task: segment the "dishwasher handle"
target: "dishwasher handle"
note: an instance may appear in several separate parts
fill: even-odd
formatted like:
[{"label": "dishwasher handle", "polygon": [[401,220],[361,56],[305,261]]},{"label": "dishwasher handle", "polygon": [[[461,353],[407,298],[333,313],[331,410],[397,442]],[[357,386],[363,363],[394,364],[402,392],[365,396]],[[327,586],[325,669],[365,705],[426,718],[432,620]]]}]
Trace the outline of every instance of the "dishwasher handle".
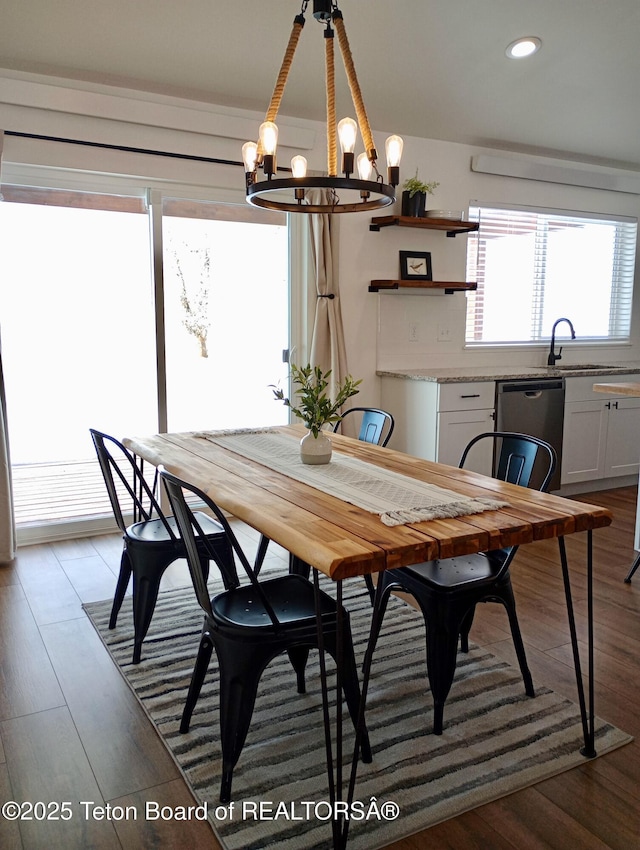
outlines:
[{"label": "dishwasher handle", "polygon": [[524,391],[524,396],[527,398],[536,399],[540,398],[542,394],[542,390],[526,390],[528,391]]},{"label": "dishwasher handle", "polygon": [[502,382],[497,383],[498,393],[507,393],[518,392],[527,395],[531,393],[538,393],[550,390],[565,390],[564,378],[561,379],[524,381]]}]

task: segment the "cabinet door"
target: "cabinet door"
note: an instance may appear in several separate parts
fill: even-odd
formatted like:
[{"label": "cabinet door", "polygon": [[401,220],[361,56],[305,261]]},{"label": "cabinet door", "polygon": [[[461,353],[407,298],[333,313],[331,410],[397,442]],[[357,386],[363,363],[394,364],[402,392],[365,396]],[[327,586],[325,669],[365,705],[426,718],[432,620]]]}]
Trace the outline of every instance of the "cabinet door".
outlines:
[{"label": "cabinet door", "polygon": [[391,413],[395,420],[395,428],[389,446],[390,448],[432,461],[436,461],[436,427],[438,383],[384,376],[381,382],[381,407]]},{"label": "cabinet door", "polygon": [[606,404],[612,405],[608,410],[607,445],[605,463],[605,477],[611,477],[637,474],[640,464],[640,399],[634,398],[614,399]]},{"label": "cabinet door", "polygon": [[603,400],[570,402],[565,405],[561,480],[561,484],[596,480],[604,477],[608,411]]},{"label": "cabinet door", "polygon": [[[463,452],[470,440],[481,433],[494,430],[494,409],[481,409],[479,410],[444,412],[438,415],[438,444],[437,461],[443,463],[458,467]],[[474,449],[468,458],[465,468],[490,476],[492,472],[492,445],[482,445]]]}]

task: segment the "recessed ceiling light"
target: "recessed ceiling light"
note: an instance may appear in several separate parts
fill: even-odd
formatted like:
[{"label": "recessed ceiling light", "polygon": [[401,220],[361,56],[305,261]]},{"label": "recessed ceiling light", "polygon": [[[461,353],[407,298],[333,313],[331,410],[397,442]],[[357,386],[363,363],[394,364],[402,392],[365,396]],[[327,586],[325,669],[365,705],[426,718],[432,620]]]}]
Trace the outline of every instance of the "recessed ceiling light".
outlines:
[{"label": "recessed ceiling light", "polygon": [[506,50],[507,57],[512,58],[524,58],[532,55],[540,49],[542,40],[537,37],[525,37],[516,40],[509,45]]}]

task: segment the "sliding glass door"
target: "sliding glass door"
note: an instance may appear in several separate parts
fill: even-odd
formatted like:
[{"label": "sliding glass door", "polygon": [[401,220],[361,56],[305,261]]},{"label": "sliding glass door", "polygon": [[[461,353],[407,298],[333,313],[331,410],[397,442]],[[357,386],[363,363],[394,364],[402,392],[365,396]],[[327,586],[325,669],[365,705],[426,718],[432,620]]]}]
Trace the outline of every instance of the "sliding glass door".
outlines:
[{"label": "sliding glass door", "polygon": [[286,409],[274,401],[269,385],[287,380],[281,351],[289,347],[289,254],[286,218],[255,220],[256,212],[243,206],[171,199],[161,200],[161,227],[151,227],[144,190],[136,196],[3,186],[4,203],[0,203],[0,253],[4,270],[0,280],[0,327],[19,540],[47,539],[61,532],[36,530],[64,522],[64,537],[77,532],[70,524],[111,516],[88,431],[91,426],[118,436],[161,430],[184,430],[252,427],[286,421]]},{"label": "sliding glass door", "polygon": [[233,205],[166,199],[163,204],[162,227],[165,306],[167,399],[168,431],[253,427],[287,422],[286,407],[275,403],[269,384],[286,385],[287,371],[282,355],[289,342],[288,277],[288,230],[285,216]]},{"label": "sliding glass door", "polygon": [[147,432],[156,428],[154,358],[154,335],[148,221],[142,198],[3,186],[4,202],[0,204],[0,253],[3,269],[0,291],[0,323],[17,525],[54,523],[107,511],[88,429],[93,426],[117,435],[126,431]]}]

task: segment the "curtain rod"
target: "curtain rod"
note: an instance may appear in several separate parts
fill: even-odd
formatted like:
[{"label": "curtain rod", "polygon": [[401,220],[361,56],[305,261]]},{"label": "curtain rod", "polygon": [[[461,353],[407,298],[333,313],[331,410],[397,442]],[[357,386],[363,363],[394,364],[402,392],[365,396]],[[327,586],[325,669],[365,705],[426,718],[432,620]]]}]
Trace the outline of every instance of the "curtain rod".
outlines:
[{"label": "curtain rod", "polygon": [[243,162],[224,159],[184,154],[127,146],[79,140],[45,135],[5,130],[5,135],[9,136],[70,144],[131,153],[135,153],[215,164],[220,164],[243,167]]}]

